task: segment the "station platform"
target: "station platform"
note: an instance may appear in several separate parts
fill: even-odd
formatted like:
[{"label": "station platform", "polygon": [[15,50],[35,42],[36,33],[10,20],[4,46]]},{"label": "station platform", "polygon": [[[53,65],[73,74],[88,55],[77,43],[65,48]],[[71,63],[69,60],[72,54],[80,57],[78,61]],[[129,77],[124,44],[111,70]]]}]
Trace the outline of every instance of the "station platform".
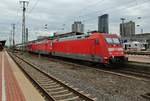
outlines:
[{"label": "station platform", "polygon": [[1,53],[0,51],[0,101],[45,101],[45,100],[40,94],[37,90],[30,82],[18,67],[10,57],[6,51],[2,51]]},{"label": "station platform", "polygon": [[130,61],[144,63],[150,63],[150,56],[148,55],[127,55],[127,56],[129,60]]}]

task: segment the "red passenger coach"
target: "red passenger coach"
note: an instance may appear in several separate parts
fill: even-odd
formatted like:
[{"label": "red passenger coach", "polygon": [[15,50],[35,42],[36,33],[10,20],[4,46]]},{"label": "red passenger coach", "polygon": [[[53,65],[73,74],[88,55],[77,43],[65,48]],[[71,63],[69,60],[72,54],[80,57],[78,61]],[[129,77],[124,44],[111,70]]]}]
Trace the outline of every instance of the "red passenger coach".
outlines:
[{"label": "red passenger coach", "polygon": [[52,40],[48,38],[46,39],[44,39],[32,41],[28,43],[27,47],[27,51],[36,53],[45,54],[50,54],[52,50],[52,45],[51,47],[52,43],[51,45]]},{"label": "red passenger coach", "polygon": [[114,34],[113,35],[109,34],[104,34],[96,32],[92,33],[89,33],[91,34],[85,35],[86,34],[80,35],[70,36],[62,38],[58,38],[58,40],[57,41],[53,41],[52,51],[52,55],[76,59],[89,61],[102,63],[106,64],[116,62],[124,61],[125,59],[124,51],[122,45],[119,40],[118,36]]}]

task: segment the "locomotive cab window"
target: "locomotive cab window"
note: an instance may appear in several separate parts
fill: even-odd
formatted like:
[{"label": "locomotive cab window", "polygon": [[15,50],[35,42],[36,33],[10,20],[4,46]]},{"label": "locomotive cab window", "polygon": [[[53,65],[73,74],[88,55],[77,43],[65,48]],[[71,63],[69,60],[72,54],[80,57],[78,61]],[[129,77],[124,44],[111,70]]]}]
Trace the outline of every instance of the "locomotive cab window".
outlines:
[{"label": "locomotive cab window", "polygon": [[117,38],[106,38],[106,42],[110,44],[120,44],[120,40]]},{"label": "locomotive cab window", "polygon": [[120,44],[120,40],[117,38],[111,38],[113,39],[113,43],[116,44]]},{"label": "locomotive cab window", "polygon": [[112,38],[106,38],[106,42],[110,44],[113,44],[113,42]]}]

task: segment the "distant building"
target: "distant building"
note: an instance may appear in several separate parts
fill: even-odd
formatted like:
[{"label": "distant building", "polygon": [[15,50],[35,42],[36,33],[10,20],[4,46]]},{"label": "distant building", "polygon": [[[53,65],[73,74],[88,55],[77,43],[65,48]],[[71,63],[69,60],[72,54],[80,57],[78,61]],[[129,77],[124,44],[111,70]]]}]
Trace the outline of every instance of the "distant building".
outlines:
[{"label": "distant building", "polygon": [[84,24],[81,23],[83,22],[77,21],[76,22],[75,21],[73,25],[72,23],[72,32],[79,32],[84,33]]},{"label": "distant building", "polygon": [[102,33],[109,33],[109,27],[108,14],[104,14],[104,15],[98,17],[98,31]]},{"label": "distant building", "polygon": [[122,37],[131,36],[135,35],[135,22],[129,21],[131,22],[124,23],[122,24],[121,22],[120,27],[120,34]]}]

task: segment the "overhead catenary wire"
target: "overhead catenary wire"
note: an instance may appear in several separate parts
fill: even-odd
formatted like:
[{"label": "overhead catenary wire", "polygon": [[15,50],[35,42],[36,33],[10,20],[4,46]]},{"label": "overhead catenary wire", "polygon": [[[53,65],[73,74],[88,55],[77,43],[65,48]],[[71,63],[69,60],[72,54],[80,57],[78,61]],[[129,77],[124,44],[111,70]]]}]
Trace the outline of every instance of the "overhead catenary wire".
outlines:
[{"label": "overhead catenary wire", "polygon": [[[97,17],[100,13],[101,15],[104,14],[103,12],[107,10],[108,11],[110,12],[109,10],[111,10],[111,12],[114,12],[115,10],[111,8],[108,9],[99,10],[99,13],[98,14],[94,12],[91,12],[91,15],[93,15],[93,17],[90,16],[88,16],[88,13],[87,16],[86,16],[87,18],[83,17],[83,16],[79,16],[82,17],[82,19],[84,19],[84,20],[81,20],[82,22],[84,22],[84,23],[88,21],[88,22],[93,20],[98,20],[96,19]],[[137,3],[137,1],[136,2],[135,1],[128,4],[128,6],[121,5],[117,7],[115,9],[122,10],[126,8],[130,9],[135,7],[144,4],[150,1],[150,0],[146,0],[146,1],[144,1],[143,3]],[[73,21],[70,18],[71,22]],[[94,13],[92,14],[92,13]],[[122,6],[123,6],[123,7]],[[129,7],[128,7],[129,6]],[[122,8],[121,7],[122,7]],[[108,13],[108,12],[107,12]],[[68,22],[68,21],[67,22]]]},{"label": "overhead catenary wire", "polygon": [[103,4],[105,2],[103,1],[107,1],[105,0],[99,0],[95,2],[84,7],[79,10],[81,11],[77,13],[79,13],[86,10],[90,8],[90,9],[93,8],[95,9],[96,6],[99,6]]},{"label": "overhead catenary wire", "polygon": [[[107,10],[107,11],[110,10],[119,9],[122,10],[126,8],[127,9],[135,7],[135,6],[143,4],[144,3],[138,4],[137,1],[135,1],[128,3],[128,5],[129,7],[123,5],[126,5],[124,4],[117,7],[116,6],[115,4],[114,6],[107,8],[105,8],[101,10],[97,10],[93,12],[87,13],[89,14],[79,15],[78,18],[79,16],[83,18],[84,17],[86,17],[90,15],[94,15],[95,14],[96,16],[97,12],[99,14]],[[149,2],[149,0],[148,0],[145,2],[143,3]],[[125,7],[121,8],[119,7],[122,7],[123,6]],[[113,8],[114,9],[112,9],[112,8]]]},{"label": "overhead catenary wire", "polygon": [[31,13],[35,8],[38,4],[40,0],[36,0],[35,4],[33,6],[29,11],[28,14],[32,14]]},{"label": "overhead catenary wire", "polygon": [[[92,15],[96,15],[98,13],[103,12],[107,10],[112,10],[112,8],[116,7],[114,8],[118,8],[124,5],[121,5],[117,7],[115,6],[117,5],[112,6],[114,7],[105,8],[101,10],[97,10],[93,12],[88,13],[83,15],[78,15],[78,16],[73,18],[73,19],[72,18],[69,20],[73,21],[72,20],[75,19],[81,18],[79,19],[83,18],[88,17]],[[134,1],[128,4],[134,3],[136,2]],[[95,8],[94,7],[94,9],[95,9]],[[114,10],[115,9],[113,9],[113,10]],[[68,21],[67,20],[67,22],[68,22]]]},{"label": "overhead catenary wire", "polygon": [[[133,2],[128,4],[127,6],[125,5],[126,6],[122,5],[120,6],[116,8],[116,9],[120,10],[125,11],[124,9],[131,9],[137,7],[141,7],[141,5],[148,3],[150,0],[145,0],[144,2],[140,2],[140,3],[136,1],[136,3]],[[83,19],[79,21],[82,21],[84,24],[85,22],[87,27],[90,23],[88,22],[99,20],[97,19],[98,15],[100,15],[105,14],[102,12],[104,12],[102,9],[101,12],[97,13],[99,14],[95,13],[97,14],[91,14],[94,16],[90,17],[92,16],[86,16],[86,18],[81,16],[82,18]],[[107,9],[104,11],[106,12],[106,10],[108,11],[107,14],[109,11],[109,15],[110,13],[111,12],[111,13],[117,10],[112,9]],[[131,19],[135,20],[137,18],[133,19],[133,16]],[[71,25],[71,22],[74,20],[71,20],[70,23]],[[149,18],[146,16],[145,16],[145,17]],[[118,18],[119,19],[121,16]],[[142,18],[144,17],[143,15]],[[108,10],[112,10],[110,11]],[[93,13],[92,11],[91,13]],[[95,21],[94,23],[96,23]],[[123,6],[123,7],[122,8],[122,6]],[[143,6],[142,5],[142,7],[143,7]],[[137,9],[136,8],[136,10],[137,10]],[[68,24],[68,21],[67,22]],[[93,23],[93,25],[94,25],[94,24]]]},{"label": "overhead catenary wire", "polygon": [[[106,8],[101,10],[97,10],[93,12],[90,12],[84,15],[80,15],[77,17],[78,18],[80,17],[80,19],[79,20],[83,20],[85,22],[85,21],[89,21],[90,18],[90,21],[95,19],[95,18],[97,18],[97,15],[99,15],[99,14],[103,14],[104,11],[109,11],[110,12],[109,10],[113,10],[113,11],[111,11],[111,12],[114,12],[114,9],[119,9],[119,10],[122,10],[119,8],[118,8],[123,6],[126,5],[126,4],[123,4],[124,5],[118,6],[118,7],[114,8],[113,9],[110,7],[110,8]],[[31,14],[38,4],[40,0],[37,0],[35,2],[31,9],[29,10],[28,14]],[[95,6],[95,5],[99,5],[98,2],[101,2],[101,1],[98,1],[98,2],[93,3],[90,5],[87,6],[87,7]],[[132,4],[137,5],[139,4],[137,1],[137,0],[136,0],[136,4],[135,1],[134,2],[131,2]],[[85,10],[86,9],[86,7],[81,9],[82,10],[82,9]],[[131,5],[130,3],[127,3],[127,4]],[[73,21],[71,16],[71,21]],[[90,15],[94,15],[90,17]],[[122,8],[123,10],[125,7]],[[67,23],[68,23],[68,20],[67,20]],[[128,9],[130,9],[128,8]],[[102,0],[103,1],[103,0]],[[105,0],[104,0],[105,1]],[[93,9],[93,8],[92,8]],[[95,9],[95,8],[94,8]]]},{"label": "overhead catenary wire", "polygon": [[[36,0],[34,4],[30,10],[28,10],[27,14],[27,18],[31,13],[32,15],[33,10],[35,9],[38,4],[40,0]],[[83,8],[81,9],[83,10],[87,9],[87,8],[95,5],[99,5],[99,3],[100,1],[104,1],[106,0],[99,0],[95,2],[91,4],[90,4]]]},{"label": "overhead catenary wire", "polygon": [[[89,7],[93,6],[95,10],[95,5],[99,5],[99,3],[101,3],[105,1],[106,0],[99,0],[101,1],[97,1],[89,5],[88,5],[80,10],[80,11],[83,10],[87,9]],[[39,1],[40,0],[36,0],[35,4],[33,6],[29,12],[27,13],[30,14],[31,14],[31,13],[35,8],[37,5]],[[79,18],[82,17],[81,15]]]},{"label": "overhead catenary wire", "polygon": [[[134,5],[133,3],[133,5],[129,5],[129,7],[125,6],[121,8],[120,7],[122,6],[120,6],[116,8],[115,9],[122,10],[126,8],[128,9],[132,9],[132,8],[140,6],[148,2],[150,2],[149,0],[146,2],[145,2],[138,4]],[[89,21],[94,20],[92,17],[84,20],[82,21]],[[114,12],[114,9],[112,10],[107,12],[107,13],[110,12],[108,13],[112,12],[110,13]],[[94,16],[94,18],[96,17],[98,16]],[[103,14],[102,12],[101,14]],[[99,12],[99,14],[100,14],[100,13]]]},{"label": "overhead catenary wire", "polygon": [[[33,12],[37,6],[40,0],[36,0],[33,5],[33,6],[30,7],[29,5],[26,15],[26,17],[28,21],[27,22],[29,26],[29,23],[28,22],[31,16],[32,13],[33,15]],[[31,3],[30,2],[30,4],[31,4]]]}]

